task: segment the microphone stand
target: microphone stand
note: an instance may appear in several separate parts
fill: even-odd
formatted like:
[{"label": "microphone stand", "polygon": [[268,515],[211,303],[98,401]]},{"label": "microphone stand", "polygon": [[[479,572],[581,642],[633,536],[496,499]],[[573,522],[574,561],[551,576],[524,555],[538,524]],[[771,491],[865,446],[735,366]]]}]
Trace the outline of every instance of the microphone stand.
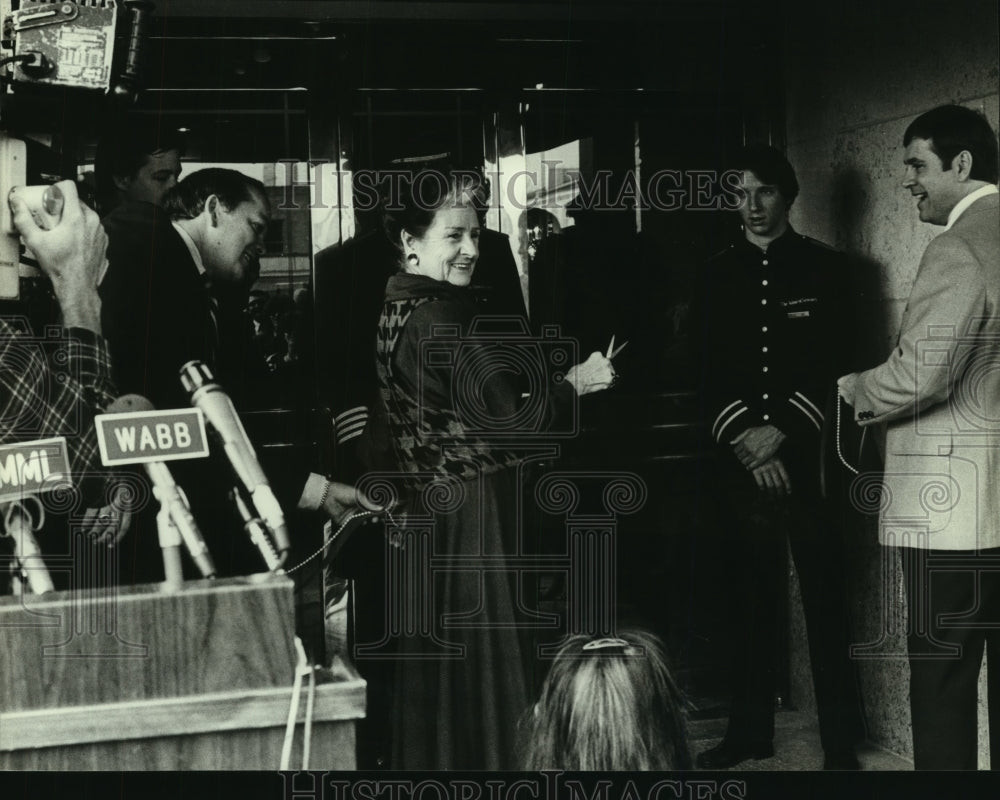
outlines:
[{"label": "microphone stand", "polygon": [[[202,539],[196,522],[190,509],[186,495],[181,487],[175,483],[166,465],[161,462],[152,462],[145,465],[148,474],[153,482],[154,494],[161,502],[161,512],[167,512],[169,522],[178,532],[187,548],[190,555],[204,578],[215,578],[216,570],[206,544]],[[175,514],[179,519],[179,523],[175,519]]]},{"label": "microphone stand", "polygon": [[161,505],[156,517],[159,543],[162,551],[166,586],[173,591],[180,590],[183,584],[183,572],[180,551],[183,540],[180,532],[171,519],[169,507],[165,502],[159,487],[154,485],[153,490],[154,496],[159,500]]},{"label": "microphone stand", "polygon": [[[3,514],[5,534],[13,539],[15,562],[22,578],[26,579],[31,592],[38,595],[54,591],[54,586],[42,556],[40,548],[34,535],[34,531],[41,527],[45,516],[40,517],[37,527],[33,524],[31,515],[22,501],[15,501],[8,504]],[[26,497],[38,502],[31,494]],[[40,508],[40,516],[44,513]]]}]

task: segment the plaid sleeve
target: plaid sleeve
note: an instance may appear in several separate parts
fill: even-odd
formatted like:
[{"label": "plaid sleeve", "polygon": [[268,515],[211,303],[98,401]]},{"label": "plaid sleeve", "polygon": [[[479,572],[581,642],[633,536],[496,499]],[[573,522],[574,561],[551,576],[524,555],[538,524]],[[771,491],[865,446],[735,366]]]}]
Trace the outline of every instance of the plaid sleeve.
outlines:
[{"label": "plaid sleeve", "polygon": [[67,440],[71,468],[77,476],[100,471],[101,467],[93,418],[114,399],[115,391],[110,372],[110,355],[103,337],[84,329],[65,329],[57,338],[40,339],[19,331],[0,318],[0,442],[62,436]]},{"label": "plaid sleeve", "polygon": [[75,415],[80,424],[77,429],[80,434],[69,439],[69,450],[71,465],[76,473],[102,470],[93,417],[102,412],[115,400],[116,392],[111,376],[111,360],[107,343],[102,337],[88,330],[72,328],[68,330],[67,351],[69,362],[79,364],[79,371],[64,384],[63,392],[59,393],[54,411],[54,420],[62,417],[61,407],[76,407]]}]

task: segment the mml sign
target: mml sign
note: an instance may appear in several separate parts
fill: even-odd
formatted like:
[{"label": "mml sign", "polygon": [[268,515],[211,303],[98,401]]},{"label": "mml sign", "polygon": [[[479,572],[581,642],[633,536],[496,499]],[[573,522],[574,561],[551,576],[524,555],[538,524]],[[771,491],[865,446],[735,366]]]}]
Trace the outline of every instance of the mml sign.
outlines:
[{"label": "mml sign", "polygon": [[51,491],[61,487],[71,479],[66,441],[63,436],[48,439],[31,441],[0,446],[0,501],[4,502],[19,499],[28,494]]}]

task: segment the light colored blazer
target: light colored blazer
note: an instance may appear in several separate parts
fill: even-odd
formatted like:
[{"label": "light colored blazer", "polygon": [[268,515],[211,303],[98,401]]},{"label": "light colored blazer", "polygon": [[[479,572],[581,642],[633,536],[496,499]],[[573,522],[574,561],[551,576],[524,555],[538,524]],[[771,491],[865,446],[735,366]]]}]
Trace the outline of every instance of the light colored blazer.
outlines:
[{"label": "light colored blazer", "polygon": [[855,387],[855,415],[860,425],[886,423],[885,469],[880,502],[880,540],[881,544],[949,550],[1000,547],[1000,203],[996,194],[976,200],[948,229],[932,241],[925,251],[903,316],[898,344],[886,362],[859,375]]}]

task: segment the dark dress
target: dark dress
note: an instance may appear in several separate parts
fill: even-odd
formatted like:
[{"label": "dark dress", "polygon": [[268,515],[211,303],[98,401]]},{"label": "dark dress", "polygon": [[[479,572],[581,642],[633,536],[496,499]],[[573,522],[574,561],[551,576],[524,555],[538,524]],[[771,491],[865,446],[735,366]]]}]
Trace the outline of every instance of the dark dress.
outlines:
[{"label": "dark dress", "polygon": [[[502,769],[514,766],[514,736],[518,721],[530,704],[529,648],[512,557],[519,552],[518,451],[489,422],[510,419],[522,400],[509,372],[492,371],[489,363],[501,349],[468,334],[475,310],[469,291],[420,276],[400,274],[389,279],[378,333],[377,365],[385,419],[399,480],[407,487],[395,547],[390,547],[389,604],[400,612],[392,706],[392,769]],[[552,389],[552,409],[573,390],[564,383]],[[466,385],[457,376],[465,374],[481,376]]]}]

